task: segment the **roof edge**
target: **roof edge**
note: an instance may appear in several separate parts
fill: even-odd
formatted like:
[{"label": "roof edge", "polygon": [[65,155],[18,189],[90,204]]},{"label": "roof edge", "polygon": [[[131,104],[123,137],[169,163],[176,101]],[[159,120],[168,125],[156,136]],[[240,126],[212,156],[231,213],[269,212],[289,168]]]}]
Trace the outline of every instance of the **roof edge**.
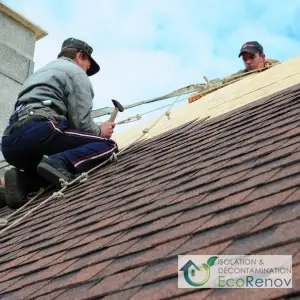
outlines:
[{"label": "roof edge", "polygon": [[[137,139],[144,141],[169,131],[190,121],[209,117],[212,119],[233,111],[243,106],[249,105],[256,101],[281,91],[287,88],[291,87],[300,82],[300,55],[294,57],[282,62],[263,72],[254,73],[239,80],[205,95],[198,100],[188,104],[188,98],[183,98],[187,104],[172,109],[171,115],[166,114],[166,111],[158,116],[152,118],[138,123],[123,131],[114,134],[113,139],[117,142],[119,150],[125,148],[134,143]],[[143,130],[152,128],[150,132]]]},{"label": "roof edge", "polygon": [[31,21],[8,6],[2,1],[0,0],[0,12],[2,12],[29,29],[33,32],[35,36],[37,41],[48,35],[48,32],[43,29],[39,26],[31,22]]}]

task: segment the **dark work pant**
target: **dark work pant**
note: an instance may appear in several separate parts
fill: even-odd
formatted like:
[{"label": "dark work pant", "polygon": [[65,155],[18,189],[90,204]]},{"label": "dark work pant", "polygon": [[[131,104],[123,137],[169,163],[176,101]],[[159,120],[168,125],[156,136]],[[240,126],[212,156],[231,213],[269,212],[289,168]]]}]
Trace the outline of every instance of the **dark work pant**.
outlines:
[{"label": "dark work pant", "polygon": [[15,130],[8,135],[2,138],[2,151],[5,158],[8,163],[24,171],[29,170],[34,171],[44,155],[48,155],[50,159],[61,160],[68,166],[69,171],[74,174],[87,171],[110,157],[113,152],[117,151],[117,145],[113,140],[102,138],[89,133],[69,129],[66,121],[59,122],[44,120],[35,120],[19,129]]}]

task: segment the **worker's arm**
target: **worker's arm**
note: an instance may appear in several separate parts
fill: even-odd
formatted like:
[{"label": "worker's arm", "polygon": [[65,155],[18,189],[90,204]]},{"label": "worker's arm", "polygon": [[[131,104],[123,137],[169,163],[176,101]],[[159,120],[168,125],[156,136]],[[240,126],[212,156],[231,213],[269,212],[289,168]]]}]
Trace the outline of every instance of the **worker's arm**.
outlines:
[{"label": "worker's arm", "polygon": [[81,72],[74,75],[70,80],[68,84],[67,90],[68,94],[68,120],[71,127],[78,130],[83,131],[89,132],[99,136],[101,135],[101,130],[99,126],[93,120],[91,113],[93,104],[93,100],[94,94],[93,89],[88,77],[83,73]]}]

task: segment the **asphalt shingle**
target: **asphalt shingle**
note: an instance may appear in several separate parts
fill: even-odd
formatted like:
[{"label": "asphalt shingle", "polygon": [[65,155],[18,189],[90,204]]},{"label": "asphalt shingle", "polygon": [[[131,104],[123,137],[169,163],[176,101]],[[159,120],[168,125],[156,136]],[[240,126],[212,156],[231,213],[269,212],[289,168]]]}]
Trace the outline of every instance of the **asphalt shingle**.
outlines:
[{"label": "asphalt shingle", "polygon": [[[91,175],[88,182],[72,187],[65,192],[66,198],[49,203],[0,236],[0,293],[1,299],[128,299],[257,299],[284,299],[289,295],[300,296],[300,201],[299,185],[300,181],[300,84],[213,119],[195,120],[161,135],[134,145],[121,155],[118,162],[107,166]],[[245,289],[235,290],[186,290],[177,288],[177,255],[182,254],[249,254],[253,253],[276,254],[294,254],[293,290],[272,289],[262,289],[249,292]],[[46,197],[45,196],[11,218],[11,222],[20,217]],[[8,215],[10,211],[6,208],[0,210],[0,217]]]}]

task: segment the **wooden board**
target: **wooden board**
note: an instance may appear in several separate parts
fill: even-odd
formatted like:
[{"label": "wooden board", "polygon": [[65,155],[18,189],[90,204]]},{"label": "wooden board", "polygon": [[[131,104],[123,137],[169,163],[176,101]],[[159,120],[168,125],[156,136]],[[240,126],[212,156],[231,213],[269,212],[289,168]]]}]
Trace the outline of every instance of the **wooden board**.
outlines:
[{"label": "wooden board", "polygon": [[[151,138],[157,135],[181,125],[196,118],[215,117],[252,102],[294,85],[300,82],[300,56],[298,56],[261,73],[253,74],[237,82],[222,88],[190,104],[187,104],[171,111],[170,120],[165,115],[159,122],[150,132],[143,136],[143,139]],[[117,142],[120,149],[129,145],[142,135],[145,128],[149,128],[155,123],[158,118],[150,121],[134,126],[134,122],[130,129],[121,133],[114,135],[113,139]]]}]

